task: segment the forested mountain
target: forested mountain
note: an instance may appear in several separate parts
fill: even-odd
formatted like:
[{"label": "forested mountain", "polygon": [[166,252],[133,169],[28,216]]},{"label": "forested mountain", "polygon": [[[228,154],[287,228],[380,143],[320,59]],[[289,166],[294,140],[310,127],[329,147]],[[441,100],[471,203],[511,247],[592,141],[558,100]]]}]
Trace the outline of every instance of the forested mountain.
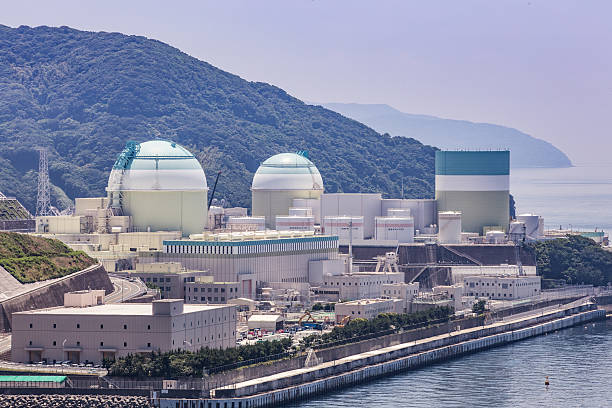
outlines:
[{"label": "forested mountain", "polygon": [[388,105],[382,104],[329,103],[322,106],[363,123],[380,132],[386,132],[395,136],[405,136],[415,138],[423,143],[433,145],[443,149],[491,149],[508,148],[511,152],[511,165],[516,168],[537,167],[568,167],[572,165],[570,159],[560,150],[549,142],[536,138],[512,128],[488,123],[475,123],[467,121],[446,119],[427,115],[418,115],[401,112]]},{"label": "forested mountain", "polygon": [[78,31],[70,28],[26,27],[12,28],[0,25],[0,192],[18,197],[31,212],[35,208],[38,147],[49,147],[49,163],[54,202],[63,208],[68,198],[104,195],[110,168],[127,140],[143,141],[158,137],[173,140],[187,147],[202,161],[211,185],[217,170],[223,171],[218,188],[218,197],[224,197],[233,205],[250,206],[250,182],[259,164],[269,156],[280,152],[306,150],[321,172],[327,192],[381,192],[388,196],[398,196],[403,182],[405,197],[431,197],[433,193],[434,148],[408,138],[381,135],[364,125],[319,106],[310,106],[267,83],[249,82],[194,58],[164,43],[142,37],[114,33]]}]

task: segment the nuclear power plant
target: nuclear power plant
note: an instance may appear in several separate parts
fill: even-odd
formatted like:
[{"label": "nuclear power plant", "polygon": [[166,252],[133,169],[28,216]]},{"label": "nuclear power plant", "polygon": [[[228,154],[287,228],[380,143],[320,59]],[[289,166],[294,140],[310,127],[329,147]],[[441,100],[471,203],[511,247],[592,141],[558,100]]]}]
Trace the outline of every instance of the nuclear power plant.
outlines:
[{"label": "nuclear power plant", "polygon": [[[437,151],[435,167],[435,198],[408,199],[383,197],[383,193],[324,193],[324,178],[306,152],[281,152],[263,161],[253,176],[251,215],[247,208],[226,208],[218,198],[209,210],[208,183],[203,169],[194,154],[172,141],[154,140],[141,143],[128,142],[113,165],[108,182],[106,197],[76,199],[74,213],[69,215],[47,215],[36,217],[36,233],[59,239],[99,260],[108,271],[127,274],[136,269],[143,275],[167,271],[160,289],[162,299],[180,294],[190,302],[220,302],[237,297],[255,299],[270,290],[307,300],[314,296],[341,296],[337,288],[325,288],[326,276],[351,276],[355,273],[378,273],[372,262],[393,253],[395,264],[402,266],[402,282],[411,283],[421,279],[426,288],[428,273],[444,276],[432,283],[453,283],[451,268],[440,275],[450,255],[455,269],[459,266],[507,263],[530,275],[535,274],[535,263],[516,252],[514,243],[541,237],[543,221],[539,216],[523,215],[509,224],[509,151]],[[226,288],[232,289],[232,296],[200,295],[199,288]],[[181,276],[194,286],[178,287]],[[375,276],[362,278],[378,282]]]}]

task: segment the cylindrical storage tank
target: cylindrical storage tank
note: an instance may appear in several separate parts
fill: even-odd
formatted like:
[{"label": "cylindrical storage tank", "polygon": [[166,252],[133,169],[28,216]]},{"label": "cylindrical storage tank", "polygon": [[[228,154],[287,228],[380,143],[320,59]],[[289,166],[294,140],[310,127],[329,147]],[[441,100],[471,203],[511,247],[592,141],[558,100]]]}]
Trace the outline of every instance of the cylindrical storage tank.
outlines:
[{"label": "cylindrical storage tank", "polygon": [[[327,235],[336,235],[340,238],[338,239],[347,241],[351,239],[354,240],[364,240],[364,216],[328,216],[323,219],[323,233]],[[352,228],[352,237],[350,232]]]},{"label": "cylindrical storage tank", "polygon": [[525,233],[527,238],[534,239],[538,239],[540,236],[539,231],[540,217],[537,215],[526,213],[528,214],[521,214],[517,216],[517,221],[523,222],[525,226]]},{"label": "cylindrical storage tank", "polygon": [[314,231],[314,216],[289,215],[287,216],[276,216],[276,230],[281,231]]},{"label": "cylindrical storage tank", "polygon": [[539,217],[538,228],[538,238],[544,237],[545,233],[544,226],[544,219],[543,217]]},{"label": "cylindrical storage tank", "polygon": [[207,224],[207,195],[208,189],[205,174],[199,162],[188,150],[173,142],[161,140],[154,140],[142,143],[128,142],[118,157],[110,174],[107,191],[111,208],[117,213],[131,216],[133,228],[138,231],[181,231],[183,236],[202,232]]},{"label": "cylindrical storage tank", "polygon": [[291,207],[290,209],[289,207],[288,215],[295,216],[312,216],[312,208],[308,207],[301,207],[303,208],[295,207]]},{"label": "cylindrical storage tank", "polygon": [[435,151],[435,195],[438,211],[462,211],[462,227],[464,232],[476,232],[482,235],[486,226],[499,226],[506,232],[509,221],[510,151]]},{"label": "cylindrical storage tank", "polygon": [[509,230],[509,234],[515,234],[524,235],[526,226],[524,222],[518,221],[514,221],[510,223]]},{"label": "cylindrical storage tank", "polygon": [[312,214],[314,218],[315,225],[321,225],[321,201],[319,198],[315,199],[304,199],[298,198],[293,200],[293,207],[302,208],[309,208],[312,210]]},{"label": "cylindrical storage tank", "polygon": [[238,217],[230,216],[227,221],[227,227],[230,231],[234,232],[243,231],[263,231],[266,229],[265,222],[265,217]]},{"label": "cylindrical storage tank", "polygon": [[506,236],[504,232],[502,231],[488,231],[486,234],[486,239],[487,243],[495,244],[499,244],[507,242],[506,241]]},{"label": "cylindrical storage tank", "polygon": [[443,244],[457,244],[461,242],[462,213],[457,211],[446,211],[438,213],[438,226],[439,230],[438,235],[439,242]]},{"label": "cylindrical storage tank", "polygon": [[264,216],[266,220],[266,227],[272,229],[277,215],[287,215],[289,208],[294,206],[293,200],[297,198],[312,199],[320,198],[324,190],[322,177],[314,164],[303,154],[291,153],[282,153],[271,157],[263,162],[255,173],[252,184],[252,216]]},{"label": "cylindrical storage tank", "polygon": [[400,243],[414,243],[414,221],[412,217],[398,217],[376,217],[375,222],[376,226],[375,240],[396,240]]},{"label": "cylindrical storage tank", "polygon": [[411,209],[409,208],[389,208],[387,211],[387,216],[392,217],[410,217],[411,215]]}]

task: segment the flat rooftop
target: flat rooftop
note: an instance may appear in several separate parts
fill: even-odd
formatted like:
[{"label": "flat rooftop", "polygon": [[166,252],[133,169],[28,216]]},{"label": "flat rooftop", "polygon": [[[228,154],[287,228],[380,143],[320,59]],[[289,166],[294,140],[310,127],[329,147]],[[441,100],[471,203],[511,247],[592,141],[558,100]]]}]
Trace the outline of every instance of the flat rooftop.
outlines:
[{"label": "flat rooftop", "polygon": [[[58,307],[35,310],[19,312],[14,314],[68,315],[95,315],[102,316],[106,315],[113,316],[117,315],[126,316],[152,316],[152,304],[107,304],[85,307]],[[208,304],[184,304],[183,310],[183,314],[198,312],[216,309],[220,309],[232,306],[223,304],[214,305]]]}]

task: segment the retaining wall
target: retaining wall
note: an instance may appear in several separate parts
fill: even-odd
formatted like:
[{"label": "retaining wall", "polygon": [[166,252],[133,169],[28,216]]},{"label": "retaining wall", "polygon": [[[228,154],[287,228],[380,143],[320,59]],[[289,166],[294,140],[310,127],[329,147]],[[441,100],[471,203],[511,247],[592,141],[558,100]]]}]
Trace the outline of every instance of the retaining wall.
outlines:
[{"label": "retaining wall", "polygon": [[46,285],[40,286],[0,302],[0,331],[11,331],[12,313],[37,309],[59,306],[63,305],[64,299],[64,293],[72,291],[91,289],[104,289],[108,295],[114,288],[109,278],[107,273],[101,264],[96,264],[85,269],[56,280]]},{"label": "retaining wall", "polygon": [[[605,310],[584,310],[585,308],[572,308],[577,314],[566,317],[564,311],[553,313],[560,318],[550,321],[523,328],[514,328],[518,322],[496,327],[487,328],[469,333],[462,333],[457,335],[462,341],[455,344],[446,344],[451,338],[438,339],[428,343],[429,347],[434,346],[434,348],[426,351],[418,351],[423,345],[407,346],[386,351],[367,353],[358,360],[347,362],[345,367],[335,366],[312,373],[298,374],[304,382],[298,385],[282,387],[283,381],[274,381],[274,388],[256,395],[238,398],[220,398],[208,400],[186,400],[166,399],[157,401],[157,406],[167,408],[179,406],[190,407],[216,407],[255,408],[277,405],[366,381],[379,377],[429,364],[484,349],[520,340],[565,328],[585,322],[605,318]],[[362,366],[334,376],[332,371],[351,368],[351,365]],[[250,390],[242,389],[233,390],[235,394],[254,391],[259,387],[251,387]],[[483,334],[483,337],[469,339],[472,334]],[[496,333],[501,327],[507,331]]]}]

